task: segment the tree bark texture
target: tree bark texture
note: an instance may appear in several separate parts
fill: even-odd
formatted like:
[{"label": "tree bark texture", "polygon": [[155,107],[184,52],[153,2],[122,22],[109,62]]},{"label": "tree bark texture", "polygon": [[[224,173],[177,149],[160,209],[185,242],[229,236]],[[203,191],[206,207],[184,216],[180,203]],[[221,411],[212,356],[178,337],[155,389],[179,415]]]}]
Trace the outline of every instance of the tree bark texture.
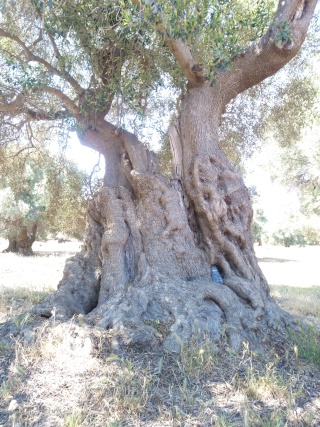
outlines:
[{"label": "tree bark texture", "polygon": [[32,256],[33,254],[32,246],[36,238],[37,228],[37,224],[34,224],[30,227],[25,227],[27,226],[22,227],[17,231],[16,235],[8,238],[9,244],[7,248],[2,252],[11,252],[20,254],[24,256]]},{"label": "tree bark texture", "polygon": [[[36,309],[38,313],[50,317],[54,311],[56,317],[68,318],[81,313],[90,322],[113,331],[115,347],[129,345],[141,348],[156,348],[162,345],[170,351],[177,351],[195,334],[207,334],[217,341],[226,333],[233,348],[238,348],[244,340],[258,347],[275,331],[282,332],[291,320],[274,302],[270,295],[268,286],[255,257],[251,235],[252,212],[248,192],[241,177],[231,166],[218,144],[219,104],[214,102],[215,92],[209,85],[189,90],[183,102],[180,116],[170,135],[176,174],[169,180],[157,171],[155,157],[130,133],[123,131],[112,137],[119,151],[118,160],[107,173],[117,175],[109,181],[116,184],[121,179],[124,185],[103,186],[88,212],[87,235],[82,251],[67,262],[58,290]],[[105,130],[102,124],[95,128],[95,142],[100,141],[102,152],[111,141],[103,141]],[[223,278],[223,284],[215,283],[211,277],[211,266],[217,267]]]}]

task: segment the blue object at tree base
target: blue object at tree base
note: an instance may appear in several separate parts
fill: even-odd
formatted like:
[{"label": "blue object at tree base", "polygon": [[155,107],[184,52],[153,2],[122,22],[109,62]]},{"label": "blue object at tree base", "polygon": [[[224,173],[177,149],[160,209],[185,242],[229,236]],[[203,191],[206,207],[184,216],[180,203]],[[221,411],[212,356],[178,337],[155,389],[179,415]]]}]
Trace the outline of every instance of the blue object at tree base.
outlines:
[{"label": "blue object at tree base", "polygon": [[223,280],[221,275],[217,267],[215,266],[211,266],[211,276],[214,283],[223,285]]}]

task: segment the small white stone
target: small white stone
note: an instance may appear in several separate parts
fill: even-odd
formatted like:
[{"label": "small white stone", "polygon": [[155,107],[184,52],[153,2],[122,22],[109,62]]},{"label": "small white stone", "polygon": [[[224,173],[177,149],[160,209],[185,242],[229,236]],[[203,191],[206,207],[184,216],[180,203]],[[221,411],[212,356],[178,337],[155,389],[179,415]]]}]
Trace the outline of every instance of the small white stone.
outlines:
[{"label": "small white stone", "polygon": [[11,399],[8,409],[8,411],[12,412],[16,410],[17,410],[18,406],[18,402],[14,399],[12,401]]}]

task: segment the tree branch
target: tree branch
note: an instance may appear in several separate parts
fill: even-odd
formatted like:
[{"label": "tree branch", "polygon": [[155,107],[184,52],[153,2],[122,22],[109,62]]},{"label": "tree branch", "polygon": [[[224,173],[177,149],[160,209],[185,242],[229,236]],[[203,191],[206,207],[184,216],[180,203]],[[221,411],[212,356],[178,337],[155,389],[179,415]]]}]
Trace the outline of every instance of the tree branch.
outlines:
[{"label": "tree branch", "polygon": [[77,94],[83,93],[84,89],[80,85],[69,73],[64,70],[63,72],[58,69],[44,59],[34,54],[19,37],[13,34],[9,33],[1,28],[0,29],[0,36],[11,39],[17,43],[23,50],[26,57],[28,61],[33,61],[37,62],[41,64],[50,72],[58,76],[68,82],[73,88]]},{"label": "tree branch", "polygon": [[31,146],[27,146],[22,148],[17,152],[9,156],[6,156],[3,158],[8,159],[18,157],[21,153],[27,150],[34,149],[35,147],[33,143],[31,142],[33,141],[29,141],[31,144]]},{"label": "tree branch", "polygon": [[50,93],[57,97],[61,100],[68,110],[60,110],[52,112],[45,111],[29,108],[24,101],[25,95],[22,93],[17,94],[12,102],[9,103],[5,102],[0,103],[0,113],[6,115],[10,115],[10,117],[15,117],[23,114],[27,117],[27,121],[57,120],[66,118],[71,116],[74,114],[79,114],[79,109],[73,102],[73,101],[64,94],[60,90],[46,86],[41,88],[46,92]]},{"label": "tree branch", "polygon": [[26,113],[29,119],[29,120],[36,121],[52,121],[62,119],[64,119],[72,116],[72,114],[67,110],[60,110],[55,112],[51,114],[47,112],[41,111],[36,111],[29,109],[27,109],[25,113]]},{"label": "tree branch", "polygon": [[27,117],[27,119],[18,125],[11,123],[2,122],[2,124],[6,124],[16,128],[18,131],[22,127],[23,123],[26,123],[26,121],[51,121],[55,120],[64,119],[72,116],[71,112],[67,110],[59,110],[51,113],[46,111],[36,110],[29,108],[22,103],[18,102],[17,97],[16,100],[9,104],[5,103],[0,104],[0,113],[7,114],[8,112],[11,118],[16,117],[23,114]]},{"label": "tree branch", "polygon": [[186,43],[179,39],[172,39],[168,36],[168,32],[164,29],[158,29],[163,35],[166,43],[169,49],[180,66],[184,74],[188,80],[189,84],[193,85],[193,86],[203,82],[204,78],[204,68],[198,64],[194,59]]},{"label": "tree branch", "polygon": [[[62,56],[61,55],[59,50],[56,44],[54,39],[46,27],[46,31],[48,35],[48,37],[50,41],[53,48],[55,54],[58,60],[60,60]],[[65,69],[64,72],[66,72]]]},{"label": "tree branch", "polygon": [[[194,59],[192,54],[189,48],[186,43],[179,38],[175,39],[169,36],[171,28],[167,23],[166,25],[163,15],[159,12],[157,15],[157,25],[156,27],[159,33],[163,35],[166,44],[173,55],[175,59],[180,66],[182,70],[190,85],[195,86],[203,82],[204,78],[204,68],[197,63]],[[143,5],[151,2],[147,0],[132,0],[133,4],[139,7],[140,11],[143,11]]]},{"label": "tree branch", "polygon": [[60,90],[56,88],[54,88],[50,86],[41,86],[41,90],[42,90],[55,96],[60,99],[63,104],[73,113],[77,116],[80,112],[79,108],[76,105],[71,99]]},{"label": "tree branch", "polygon": [[17,131],[21,131],[21,130],[28,121],[29,120],[25,120],[27,119],[21,121],[17,124],[10,122],[5,121],[1,121],[1,127],[7,126],[7,127],[15,129]]},{"label": "tree branch", "polygon": [[37,47],[35,46],[43,40],[42,28],[41,27],[38,38],[33,42],[31,46],[33,47],[31,48]]},{"label": "tree branch", "polygon": [[[309,24],[314,12],[317,0],[293,0],[282,1],[280,0],[276,14],[272,23],[264,36],[257,44],[241,54],[234,61],[231,67],[234,71],[229,70],[220,74],[217,79],[215,86],[221,94],[222,106],[226,105],[230,100],[243,91],[259,83],[268,77],[273,75],[292,59],[298,52],[305,38]],[[284,27],[291,29],[288,37],[286,39],[281,33]]]}]

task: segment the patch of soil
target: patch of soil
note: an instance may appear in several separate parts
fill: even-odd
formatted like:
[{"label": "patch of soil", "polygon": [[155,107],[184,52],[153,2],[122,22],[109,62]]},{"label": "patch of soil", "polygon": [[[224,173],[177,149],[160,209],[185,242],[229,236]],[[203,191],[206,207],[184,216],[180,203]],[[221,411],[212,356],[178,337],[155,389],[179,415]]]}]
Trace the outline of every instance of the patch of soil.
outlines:
[{"label": "patch of soil", "polygon": [[33,246],[35,256],[25,257],[10,253],[2,253],[2,250],[6,248],[7,243],[3,238],[0,242],[0,291],[4,288],[28,288],[34,290],[39,290],[51,288],[55,290],[62,277],[63,270],[66,259],[72,256],[79,251],[81,244],[77,241],[63,243],[59,244],[57,241],[39,242],[35,242]]},{"label": "patch of soil", "polygon": [[1,413],[0,426],[7,427],[15,426],[52,427],[68,426],[97,427],[113,426],[152,427],[168,426],[177,427],[196,427],[223,426],[242,427],[246,425],[259,427],[282,425],[290,427],[306,426],[315,427],[320,426],[320,372],[317,367],[298,361],[292,348],[285,348],[282,343],[277,343],[276,348],[268,354],[253,354],[247,346],[237,354],[230,351],[226,344],[217,351],[203,343],[193,343],[178,356],[166,353],[111,353],[112,332],[102,331],[84,324],[82,318],[76,318],[71,321],[61,324],[46,322],[33,325],[33,335],[29,337],[30,325],[21,328],[6,351],[6,357],[0,359],[6,367],[2,374],[6,383],[6,394],[0,397]]},{"label": "patch of soil", "polygon": [[319,261],[320,246],[311,246],[301,247],[293,246],[288,248],[280,246],[269,246],[255,246],[255,251],[259,261],[259,264],[269,284],[276,285],[284,285],[302,287],[320,286],[320,277],[317,270],[317,266]]}]

